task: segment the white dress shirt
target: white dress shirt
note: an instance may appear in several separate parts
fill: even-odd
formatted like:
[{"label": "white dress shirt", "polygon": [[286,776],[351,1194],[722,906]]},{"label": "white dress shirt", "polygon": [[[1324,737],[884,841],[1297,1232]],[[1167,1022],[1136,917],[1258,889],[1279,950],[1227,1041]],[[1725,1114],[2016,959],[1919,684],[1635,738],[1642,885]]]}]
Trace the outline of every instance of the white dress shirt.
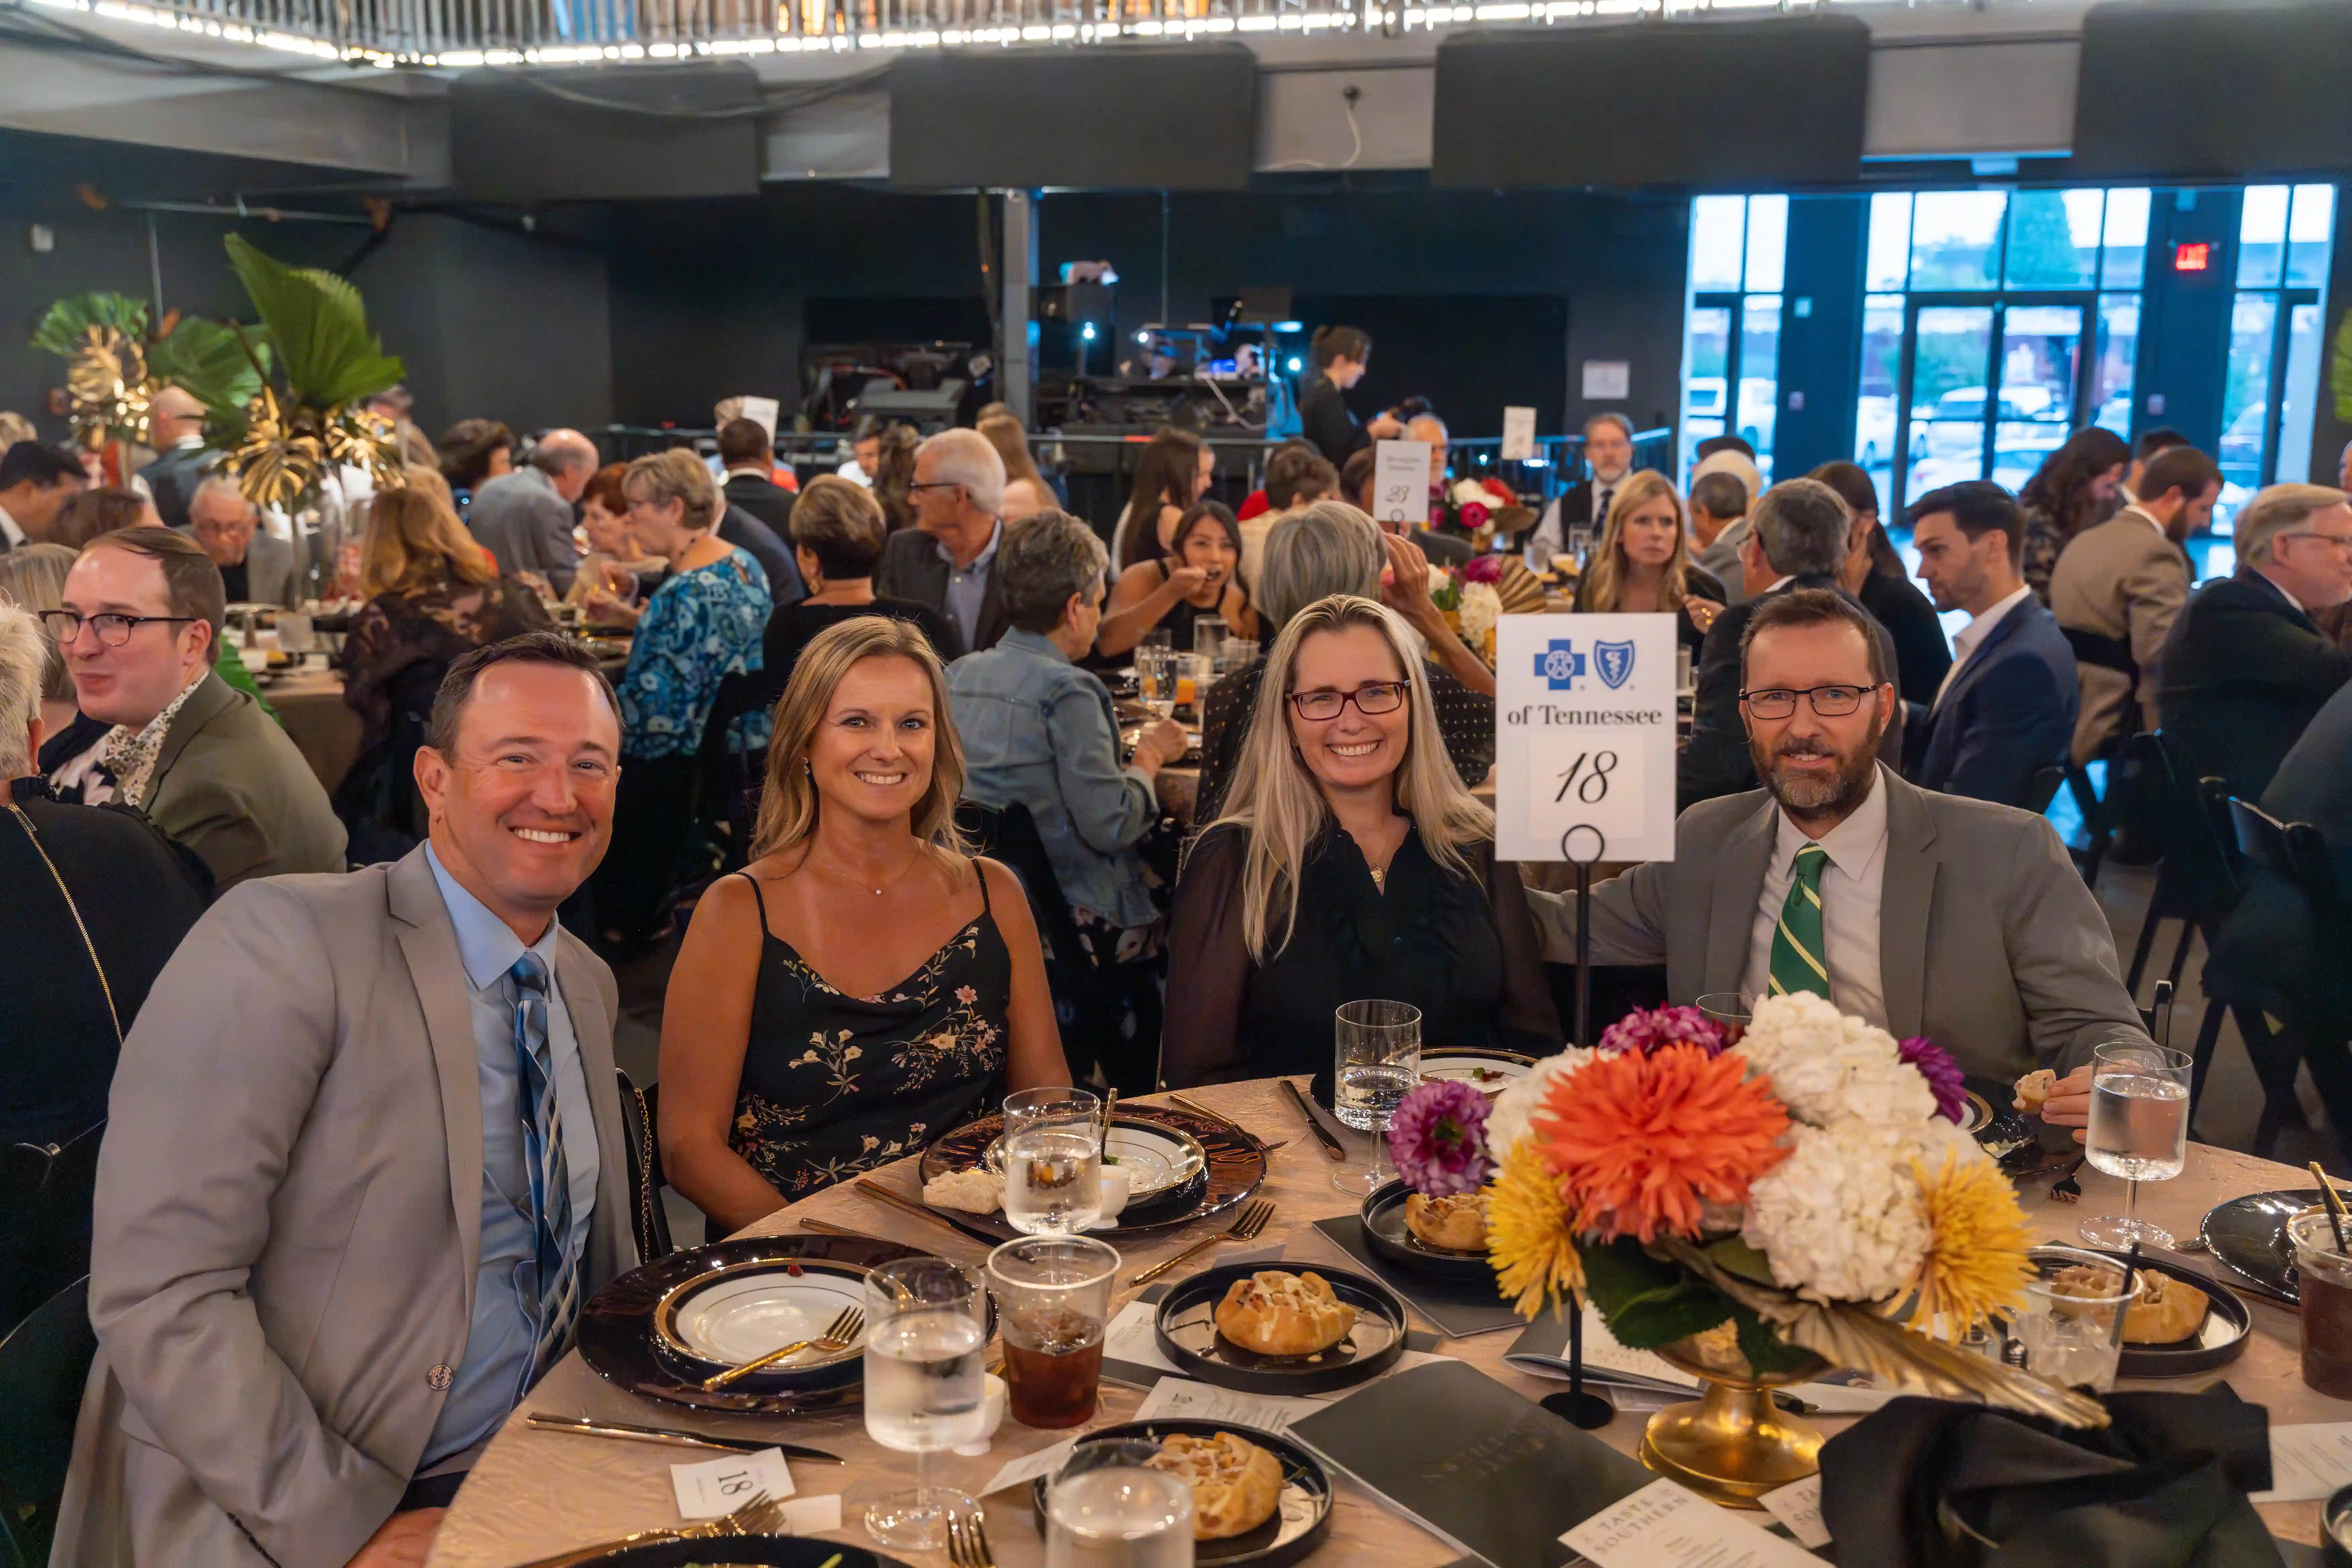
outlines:
[{"label": "white dress shirt", "polygon": [[9,549],[13,550],[25,548],[28,542],[27,537],[14,519],[4,508],[0,508],[0,536],[5,536]]},{"label": "white dress shirt", "polygon": [[1931,709],[1939,704],[1955,679],[2000,622],[2031,595],[2031,586],[2022,585],[1987,608],[1953,637],[1954,659],[1941,683]]},{"label": "white dress shirt", "polygon": [[[1542,562],[1548,566],[1550,555],[1566,552],[1565,531],[1561,519],[1562,494],[1548,504],[1529,542]],[[1630,469],[1609,479],[1595,475],[1590,481],[1593,491],[1591,515],[1588,522],[1597,544],[1614,493],[1633,477]]]},{"label": "white dress shirt", "polygon": [[1869,794],[1851,816],[1818,840],[1811,839],[1782,811],[1751,931],[1750,952],[1741,989],[1758,1000],[1768,994],[1770,952],[1774,933],[1795,874],[1794,858],[1805,845],[1817,842],[1829,858],[1821,879],[1824,947],[1832,1000],[1843,1012],[1884,1028],[1887,1025],[1881,966],[1881,909],[1887,840],[1886,788],[1874,777]]},{"label": "white dress shirt", "polygon": [[2121,509],[2122,512],[2137,515],[2160,535],[2170,538],[2164,524],[2135,501],[2127,504]]}]

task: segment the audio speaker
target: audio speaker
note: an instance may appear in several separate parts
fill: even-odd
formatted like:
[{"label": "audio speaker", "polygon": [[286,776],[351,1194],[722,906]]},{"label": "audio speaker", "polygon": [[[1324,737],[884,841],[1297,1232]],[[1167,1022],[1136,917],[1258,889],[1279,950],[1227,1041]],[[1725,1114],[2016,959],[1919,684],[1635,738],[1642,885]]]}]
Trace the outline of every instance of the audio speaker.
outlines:
[{"label": "audio speaker", "polygon": [[1869,56],[1869,28],[1853,17],[1820,15],[1763,21],[1696,21],[1472,31],[1450,36],[1439,44],[1435,75],[1433,182],[1450,186],[1760,186],[1853,182],[1859,174]]},{"label": "audio speaker", "polygon": [[505,203],[753,195],[759,190],[761,99],[757,76],[743,61],[718,61],[655,66],[467,71],[457,79],[451,94],[450,137],[453,171],[461,195],[471,200]]},{"label": "audio speaker", "polygon": [[2112,2],[2093,5],[2084,16],[2070,174],[2094,178],[2244,178],[2341,170],[2352,142],[2352,7],[2323,4],[2198,5]]}]

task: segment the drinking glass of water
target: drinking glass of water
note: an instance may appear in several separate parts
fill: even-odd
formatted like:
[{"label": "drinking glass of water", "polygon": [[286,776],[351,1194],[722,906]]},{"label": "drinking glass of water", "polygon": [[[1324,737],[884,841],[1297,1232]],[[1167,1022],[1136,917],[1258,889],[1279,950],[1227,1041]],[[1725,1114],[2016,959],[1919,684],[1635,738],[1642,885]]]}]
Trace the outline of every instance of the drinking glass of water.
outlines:
[{"label": "drinking glass of water", "polygon": [[887,1495],[869,1507],[864,1519],[869,1535],[896,1551],[927,1551],[943,1548],[950,1514],[977,1507],[969,1495],[929,1484],[930,1455],[978,1441],[987,1433],[984,1394],[985,1297],[977,1280],[958,1266],[938,1258],[913,1258],[879,1266],[868,1272],[865,1289],[867,1326],[864,1361],[864,1407],[866,1434],[884,1447],[917,1455],[913,1489]]},{"label": "drinking glass of water", "polygon": [[1052,1088],[1022,1091],[1005,1098],[1002,1160],[1005,1182],[1004,1212],[1009,1226],[1028,1235],[1066,1234],[1085,1230],[1101,1220],[1100,1183],[1104,1131],[1101,1099],[1085,1090]]},{"label": "drinking glass of water", "polygon": [[1190,1485],[1178,1477],[1147,1467],[1159,1451],[1156,1444],[1129,1440],[1109,1440],[1079,1447],[1049,1483],[1046,1505],[1046,1568],[1190,1568],[1194,1562],[1193,1508]]},{"label": "drinking glass of water", "polygon": [[1339,1120],[1350,1128],[1371,1133],[1371,1156],[1365,1169],[1343,1171],[1331,1178],[1339,1190],[1361,1195],[1376,1191],[1395,1175],[1388,1158],[1386,1134],[1398,1104],[1420,1082],[1421,1010],[1407,1004],[1385,1000],[1360,1000],[1342,1005],[1336,1012],[1334,1110]]},{"label": "drinking glass of water", "polygon": [[2093,1091],[2085,1152],[2090,1166],[2127,1182],[2126,1215],[2092,1216],[2080,1224],[2079,1236],[2093,1246],[2114,1249],[2126,1248],[2134,1242],[2171,1249],[2176,1240],[2166,1229],[2136,1215],[2137,1187],[2142,1181],[2172,1179],[2184,1170],[2189,1110],[2190,1055],[2150,1045],[2116,1043],[2095,1050]]}]

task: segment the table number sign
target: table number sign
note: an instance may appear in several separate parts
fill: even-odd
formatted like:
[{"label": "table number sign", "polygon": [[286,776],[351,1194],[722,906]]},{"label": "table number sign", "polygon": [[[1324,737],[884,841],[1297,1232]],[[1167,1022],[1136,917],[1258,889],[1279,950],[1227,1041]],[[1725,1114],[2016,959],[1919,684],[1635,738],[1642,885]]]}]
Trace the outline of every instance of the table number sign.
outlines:
[{"label": "table number sign", "polygon": [[707,1462],[670,1466],[680,1516],[690,1521],[720,1517],[749,1502],[753,1496],[763,1493],[774,1500],[788,1498],[796,1490],[784,1455],[775,1447]]},{"label": "table number sign", "polygon": [[1497,624],[1497,858],[1508,861],[1658,860],[1673,858],[1675,792],[1675,619],[1669,615],[1504,616]]},{"label": "table number sign", "polygon": [[1536,458],[1536,409],[1531,406],[1507,405],[1504,408],[1500,456],[1503,461],[1525,461]]},{"label": "table number sign", "polygon": [[1425,526],[1429,518],[1433,448],[1425,442],[1412,440],[1383,440],[1377,443],[1374,481],[1374,520]]}]

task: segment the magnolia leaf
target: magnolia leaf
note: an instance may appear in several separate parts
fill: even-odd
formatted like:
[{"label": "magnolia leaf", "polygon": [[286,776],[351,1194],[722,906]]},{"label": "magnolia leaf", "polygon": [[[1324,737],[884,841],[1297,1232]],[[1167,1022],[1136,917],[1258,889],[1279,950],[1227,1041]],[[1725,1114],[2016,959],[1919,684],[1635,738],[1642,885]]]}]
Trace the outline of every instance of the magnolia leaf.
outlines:
[{"label": "magnolia leaf", "polygon": [[1802,1373],[1819,1366],[1819,1358],[1809,1351],[1790,1346],[1749,1308],[1734,1306],[1731,1312],[1740,1350],[1751,1367],[1760,1373]]},{"label": "magnolia leaf", "polygon": [[1654,1350],[1717,1326],[1734,1315],[1734,1303],[1717,1291],[1687,1277],[1672,1290],[1650,1293],[1604,1319],[1612,1335],[1628,1349]]},{"label": "magnolia leaf", "polygon": [[1602,1243],[1579,1243],[1578,1251],[1585,1270],[1585,1294],[1613,1325],[1617,1313],[1646,1296],[1669,1292],[1684,1282],[1684,1271],[1672,1263],[1652,1257],[1638,1241],[1628,1237]]},{"label": "magnolia leaf", "polygon": [[397,383],[405,372],[400,360],[383,354],[379,340],[368,328],[364,308],[357,290],[346,280],[321,270],[288,268],[233,233],[226,240],[232,262],[268,333],[291,404],[321,410],[354,401]]}]

